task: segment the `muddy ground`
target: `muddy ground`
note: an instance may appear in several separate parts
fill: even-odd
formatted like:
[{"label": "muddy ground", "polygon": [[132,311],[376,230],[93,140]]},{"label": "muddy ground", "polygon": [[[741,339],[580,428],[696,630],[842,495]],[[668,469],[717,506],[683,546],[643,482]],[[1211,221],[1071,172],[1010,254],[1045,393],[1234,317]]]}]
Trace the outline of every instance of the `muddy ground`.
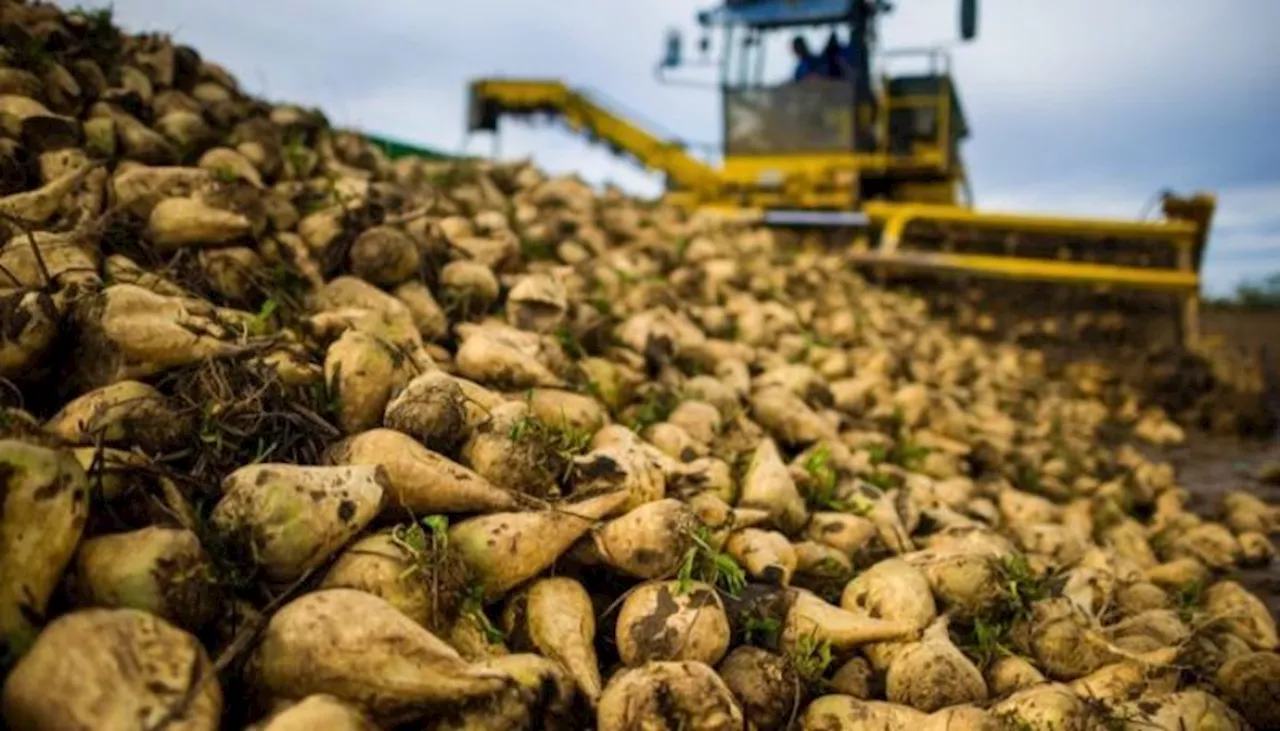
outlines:
[{"label": "muddy ground", "polygon": [[1280,309],[1250,310],[1210,306],[1202,312],[1201,331],[1204,338],[1221,340],[1258,359],[1264,373],[1273,384],[1280,379]]},{"label": "muddy ground", "polygon": [[[1280,437],[1265,441],[1250,441],[1191,434],[1184,446],[1163,451],[1162,456],[1175,466],[1180,484],[1192,494],[1190,508],[1207,517],[1217,517],[1220,513],[1220,502],[1223,495],[1234,489],[1247,488],[1270,503],[1280,503],[1280,483],[1265,483],[1257,477],[1261,468],[1268,464],[1280,464]],[[1235,578],[1251,590],[1266,600],[1274,616],[1280,619],[1280,561],[1273,561],[1269,566],[1237,570]]]}]

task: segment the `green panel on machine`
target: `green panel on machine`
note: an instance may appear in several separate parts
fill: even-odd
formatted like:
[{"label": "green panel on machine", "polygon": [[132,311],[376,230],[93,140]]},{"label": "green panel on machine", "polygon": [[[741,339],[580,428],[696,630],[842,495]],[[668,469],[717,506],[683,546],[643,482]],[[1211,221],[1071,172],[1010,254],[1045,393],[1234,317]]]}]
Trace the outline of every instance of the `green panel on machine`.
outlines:
[{"label": "green panel on machine", "polygon": [[457,156],[447,154],[435,149],[420,146],[383,136],[370,134],[366,134],[367,139],[378,145],[389,158],[393,160],[405,157],[417,157],[441,160],[457,159]]}]

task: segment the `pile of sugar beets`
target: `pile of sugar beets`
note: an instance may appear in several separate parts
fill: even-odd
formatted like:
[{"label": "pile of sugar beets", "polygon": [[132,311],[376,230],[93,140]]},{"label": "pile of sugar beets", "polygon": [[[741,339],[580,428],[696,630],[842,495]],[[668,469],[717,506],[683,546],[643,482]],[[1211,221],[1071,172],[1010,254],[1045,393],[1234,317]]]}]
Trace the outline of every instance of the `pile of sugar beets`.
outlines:
[{"label": "pile of sugar beets", "polygon": [[1280,727],[1280,661],[1274,617],[1228,572],[1271,557],[1280,511],[1242,490],[1227,497],[1219,522],[1193,514],[1170,466],[1147,458],[1136,442],[1178,440],[1181,430],[1135,395],[1107,404],[1072,379],[1050,379],[1037,352],[960,336],[927,316],[921,301],[868,287],[835,253],[763,232],[696,218],[520,164],[393,162],[360,136],[330,128],[318,112],[247,98],[226,71],[163,37],[121,35],[108,15],[0,0],[0,393],[0,709],[6,729],[683,729],[912,729],[1231,729]]}]

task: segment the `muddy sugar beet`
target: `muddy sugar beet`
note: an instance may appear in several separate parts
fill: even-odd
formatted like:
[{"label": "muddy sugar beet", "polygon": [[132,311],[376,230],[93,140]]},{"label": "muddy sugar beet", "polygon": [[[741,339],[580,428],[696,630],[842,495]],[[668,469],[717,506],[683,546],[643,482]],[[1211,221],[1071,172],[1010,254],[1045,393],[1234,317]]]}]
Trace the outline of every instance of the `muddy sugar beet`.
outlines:
[{"label": "muddy sugar beet", "polygon": [[1192,512],[1191,487],[1141,443],[1194,439],[1140,389],[1092,361],[1053,367],[1041,352],[963,334],[911,295],[882,291],[856,275],[842,253],[799,235],[726,223],[541,172],[527,162],[398,160],[314,110],[247,97],[227,71],[171,38],[120,33],[108,14],[0,0],[0,726],[13,729],[502,729],[715,730],[1276,728],[1280,673],[1275,617],[1233,570],[1270,561],[1280,510],[1242,482],[1216,512]]}]

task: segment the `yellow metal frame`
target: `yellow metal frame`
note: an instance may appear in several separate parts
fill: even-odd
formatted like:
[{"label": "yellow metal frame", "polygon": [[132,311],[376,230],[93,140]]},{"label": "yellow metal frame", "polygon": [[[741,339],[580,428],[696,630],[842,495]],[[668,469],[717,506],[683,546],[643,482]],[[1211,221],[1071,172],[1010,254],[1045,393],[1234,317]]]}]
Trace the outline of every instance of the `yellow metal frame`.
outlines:
[{"label": "yellow metal frame", "polygon": [[544,110],[555,111],[574,129],[590,133],[634,155],[642,165],[665,173],[681,185],[696,189],[714,188],[718,185],[719,175],[715,170],[689,155],[681,146],[661,139],[595,103],[586,96],[557,81],[501,80],[483,80],[472,83],[473,98],[498,102],[508,111],[522,110],[533,111]]},{"label": "yellow metal frame", "polygon": [[856,171],[883,174],[895,172],[926,171],[942,170],[947,156],[934,149],[917,150],[909,157],[895,156],[885,152],[861,153],[839,153],[821,152],[786,155],[732,155],[725,158],[721,177],[729,181],[755,184],[760,174],[766,171],[780,171],[786,174],[818,178],[830,175],[836,171]]},{"label": "yellow metal frame", "polygon": [[871,201],[862,208],[869,218],[885,226],[882,234],[883,248],[890,252],[896,250],[907,226],[914,221],[928,221],[934,223],[1012,230],[1028,234],[1046,234],[1067,235],[1079,238],[1119,238],[1132,237],[1167,240],[1170,244],[1189,253],[1200,234],[1200,227],[1191,221],[1177,220],[1149,222],[1077,217],[1059,217],[993,212],[982,212],[954,206],[912,203],[890,203]]},{"label": "yellow metal frame", "polygon": [[1015,257],[908,251],[889,253],[877,251],[851,254],[854,263],[966,273],[990,277],[1054,282],[1064,284],[1089,285],[1111,285],[1129,288],[1184,293],[1198,291],[1199,277],[1195,272],[1173,269],[1151,269],[1079,262]]},{"label": "yellow metal frame", "polygon": [[[1023,279],[1042,279],[1064,282],[1095,283],[1115,282],[1135,286],[1149,285],[1176,289],[1195,288],[1198,284],[1194,249],[1203,242],[1206,223],[1179,218],[1157,221],[1131,221],[1118,219],[1042,216],[1013,213],[987,212],[947,205],[869,201],[861,209],[880,231],[878,246],[874,254],[863,255],[864,260],[887,264],[897,262],[915,268],[928,267],[953,269],[970,268],[974,271]],[[1069,236],[1077,240],[1139,239],[1164,243],[1177,249],[1177,267],[1172,269],[1152,269],[1022,257],[972,255],[950,252],[911,252],[900,249],[907,226],[916,221],[964,228],[1011,231],[1027,235],[1043,234]],[[698,206],[700,211],[748,222],[763,221],[767,209],[758,207],[723,205]],[[1203,197],[1200,203],[1201,209],[1212,212],[1213,198]],[[1000,262],[1015,262],[1011,267]]]},{"label": "yellow metal frame", "polygon": [[[941,273],[1102,288],[1124,288],[1170,293],[1182,301],[1180,324],[1185,342],[1194,343],[1198,335],[1199,276],[1195,249],[1202,244],[1214,203],[1212,197],[1201,196],[1190,201],[1175,200],[1165,205],[1168,210],[1199,216],[1200,221],[1174,217],[1157,223],[1078,217],[1055,217],[1005,213],[984,213],[954,206],[905,203],[868,202],[863,210],[880,230],[878,248],[869,252],[850,252],[853,263],[879,270],[924,270]],[[1177,248],[1175,268],[1150,268],[1024,257],[982,255],[948,252],[902,250],[903,236],[908,224],[917,221],[967,228],[1012,231],[1027,235],[1068,235],[1077,240],[1140,239],[1166,243]],[[765,210],[716,206],[699,210],[748,222],[763,220]]]}]

